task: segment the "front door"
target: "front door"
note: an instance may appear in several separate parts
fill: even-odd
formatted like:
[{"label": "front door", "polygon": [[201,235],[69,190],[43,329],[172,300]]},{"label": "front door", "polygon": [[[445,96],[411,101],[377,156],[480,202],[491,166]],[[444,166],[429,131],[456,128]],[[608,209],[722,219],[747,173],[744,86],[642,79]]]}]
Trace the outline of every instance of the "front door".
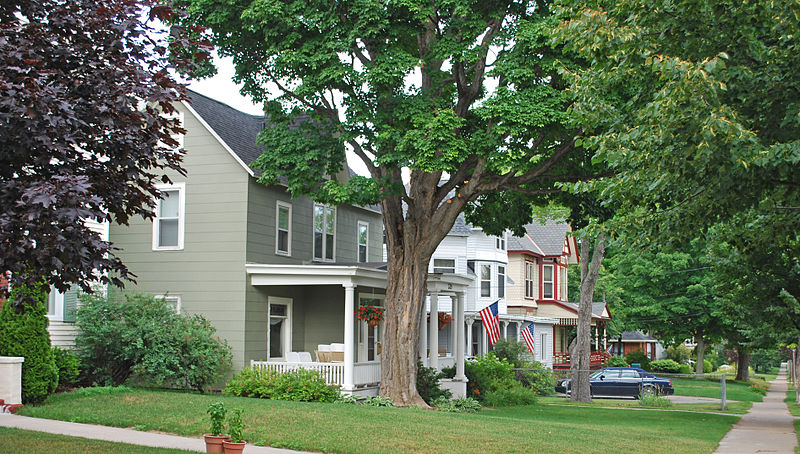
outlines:
[{"label": "front door", "polygon": [[268,324],[267,343],[268,359],[278,359],[286,357],[286,353],[292,351],[291,340],[291,315],[292,299],[288,298],[274,297],[269,296],[267,306],[269,323]]}]

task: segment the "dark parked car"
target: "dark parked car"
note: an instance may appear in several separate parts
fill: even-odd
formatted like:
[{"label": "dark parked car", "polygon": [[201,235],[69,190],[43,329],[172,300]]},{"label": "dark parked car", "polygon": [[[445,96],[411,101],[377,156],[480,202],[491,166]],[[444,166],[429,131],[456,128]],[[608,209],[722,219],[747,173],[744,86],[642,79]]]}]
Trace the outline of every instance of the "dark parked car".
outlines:
[{"label": "dark parked car", "polygon": [[[672,395],[674,391],[671,380],[656,377],[650,373],[638,368],[611,367],[595,371],[590,377],[590,388],[593,396],[627,396],[637,398],[641,395]],[[556,392],[570,393],[571,379],[565,379],[559,381],[556,387]]]}]

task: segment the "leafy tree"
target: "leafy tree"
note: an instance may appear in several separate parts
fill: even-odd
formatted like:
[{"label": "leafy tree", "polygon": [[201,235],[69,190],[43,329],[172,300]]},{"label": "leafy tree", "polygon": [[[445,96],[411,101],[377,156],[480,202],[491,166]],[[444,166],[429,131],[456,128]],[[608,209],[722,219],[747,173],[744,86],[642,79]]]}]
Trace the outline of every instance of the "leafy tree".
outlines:
[{"label": "leafy tree", "polygon": [[[163,169],[181,170],[175,135],[183,132],[171,104],[184,97],[184,89],[171,75],[172,64],[166,59],[166,37],[158,33],[150,19],[172,16],[174,12],[152,0],[25,0],[0,3],[0,55],[4,56],[0,71],[0,150],[0,245],[0,262],[3,270],[12,270],[12,285],[26,282],[32,285],[43,279],[63,291],[74,281],[90,292],[89,281],[96,280],[118,284],[131,276],[110,245],[84,224],[86,218],[126,223],[132,215],[150,217]],[[176,27],[170,35],[171,45],[183,49],[191,44]],[[186,59],[176,59],[176,63],[190,67]]]},{"label": "leafy tree", "polygon": [[[578,128],[565,127],[566,84],[557,69],[576,65],[548,42],[556,22],[546,2],[377,2],[278,1],[272,2],[205,0],[182,0],[189,12],[188,22],[208,27],[208,36],[222,55],[232,55],[243,93],[265,103],[270,125],[258,137],[267,150],[253,165],[262,171],[262,183],[285,182],[292,194],[307,194],[319,201],[334,203],[381,203],[388,255],[387,307],[381,392],[399,405],[425,405],[416,390],[417,337],[424,310],[425,287],[429,258],[464,209],[470,221],[484,227],[487,234],[497,234],[509,227],[521,234],[523,225],[531,220],[530,203],[558,191],[557,181],[571,181],[597,171],[577,144]],[[345,151],[352,152],[366,167],[370,176],[344,177]],[[402,168],[411,169],[405,183]]]},{"label": "leafy tree", "polygon": [[721,312],[721,303],[714,292],[715,277],[711,261],[706,254],[705,242],[696,238],[681,251],[661,248],[654,245],[650,248],[623,247],[607,260],[606,265],[609,272],[603,277],[604,285],[613,290],[611,294],[616,317],[629,329],[652,331],[660,340],[676,344],[693,337],[697,343],[697,373],[702,374],[703,355],[708,344],[720,338],[724,331],[724,316]]}]

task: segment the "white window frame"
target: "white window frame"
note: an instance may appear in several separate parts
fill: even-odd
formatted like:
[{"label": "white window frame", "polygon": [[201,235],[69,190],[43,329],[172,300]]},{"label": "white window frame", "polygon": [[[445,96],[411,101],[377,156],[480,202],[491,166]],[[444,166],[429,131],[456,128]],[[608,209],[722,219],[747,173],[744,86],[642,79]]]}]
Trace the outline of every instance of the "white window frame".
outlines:
[{"label": "white window frame", "polygon": [[[64,294],[59,291],[54,287],[51,287],[48,296],[48,307],[47,318],[52,321],[63,321],[63,314],[64,310],[63,306],[64,302]],[[52,312],[50,311],[52,306]]]},{"label": "white window frame", "polygon": [[[356,262],[360,263],[364,263],[369,262],[369,223],[366,221],[357,221],[356,238]],[[360,241],[361,240],[360,235],[362,225],[366,230],[366,241],[363,245],[365,250],[364,259],[362,262],[360,255],[360,250],[362,245]],[[335,236],[334,238],[334,244],[335,242]]]},{"label": "white window frame", "polygon": [[[480,283],[479,294],[481,298],[491,298],[492,294],[492,268],[491,264],[481,263],[480,266],[480,270],[479,279]],[[488,290],[488,295],[483,295],[484,286],[484,282],[487,282],[484,278],[484,270],[488,269]]]},{"label": "white window frame", "polygon": [[[276,202],[275,233],[275,255],[291,256],[292,242],[292,204],[279,200]],[[283,208],[288,210],[288,231],[287,250],[285,251],[280,250],[279,234],[280,230],[279,218],[280,218],[279,212]]]},{"label": "white window frame", "polygon": [[568,273],[567,268],[563,266],[559,266],[559,301],[568,301],[568,286],[567,277]]},{"label": "white window frame", "polygon": [[527,298],[535,299],[537,295],[535,291],[536,289],[534,284],[535,282],[534,276],[535,274],[535,262],[525,260],[525,277],[524,275],[525,288],[524,297]]},{"label": "white window frame", "polygon": [[496,237],[496,249],[502,250],[505,251],[506,249],[506,238],[504,233],[502,236],[500,236]]},{"label": "white window frame", "polygon": [[[312,259],[327,262],[334,262],[336,255],[336,237],[337,231],[336,220],[337,212],[336,207],[319,203],[315,203],[312,207]],[[315,219],[314,219],[316,207],[322,207],[323,219],[322,223],[323,227],[322,246],[321,257],[316,257],[315,240]],[[326,238],[327,232],[325,229],[327,225],[327,214],[328,210],[331,210],[333,214],[333,244],[332,257],[329,258],[325,257],[326,247]]]},{"label": "white window frame", "polygon": [[160,295],[155,295],[155,298],[164,300],[167,304],[171,304],[171,302],[174,302],[175,311],[176,315],[181,313],[181,307],[182,299],[180,295],[166,294],[162,294]]},{"label": "white window frame", "polygon": [[497,297],[500,298],[505,298],[506,296],[505,288],[506,280],[506,276],[507,270],[505,265],[497,265],[497,290],[498,288]]},{"label": "white window frame", "polygon": [[177,183],[157,185],[155,186],[160,192],[178,190],[179,200],[178,227],[178,244],[175,246],[159,246],[159,239],[160,234],[159,230],[159,213],[161,201],[160,197],[156,200],[156,204],[154,212],[153,227],[152,250],[159,251],[184,250],[184,244],[185,208],[185,183],[181,182]]},{"label": "white window frame", "polygon": [[[555,264],[542,264],[542,299],[555,299],[555,294],[556,290],[555,285]],[[551,270],[551,278],[549,281],[545,279],[545,269],[549,267]],[[545,285],[549,283],[551,286],[551,295],[548,297],[545,292]]]},{"label": "white window frame", "polygon": [[[436,257],[431,261],[432,267],[432,273],[452,274],[456,274],[457,264],[457,259],[448,257]],[[452,268],[448,266],[436,266],[435,260],[452,260],[453,264]],[[452,272],[448,271],[436,271],[438,270],[448,270],[452,269]]]}]

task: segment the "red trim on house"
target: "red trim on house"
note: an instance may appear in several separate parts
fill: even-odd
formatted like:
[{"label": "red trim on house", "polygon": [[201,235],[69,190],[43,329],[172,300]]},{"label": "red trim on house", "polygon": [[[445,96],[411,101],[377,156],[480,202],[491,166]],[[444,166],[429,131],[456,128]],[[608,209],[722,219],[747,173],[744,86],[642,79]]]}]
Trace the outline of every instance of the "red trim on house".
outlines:
[{"label": "red trim on house", "polygon": [[574,248],[575,246],[575,253],[577,260],[578,264],[580,264],[580,257],[579,250],[577,246],[577,239],[574,237],[572,237]]}]

